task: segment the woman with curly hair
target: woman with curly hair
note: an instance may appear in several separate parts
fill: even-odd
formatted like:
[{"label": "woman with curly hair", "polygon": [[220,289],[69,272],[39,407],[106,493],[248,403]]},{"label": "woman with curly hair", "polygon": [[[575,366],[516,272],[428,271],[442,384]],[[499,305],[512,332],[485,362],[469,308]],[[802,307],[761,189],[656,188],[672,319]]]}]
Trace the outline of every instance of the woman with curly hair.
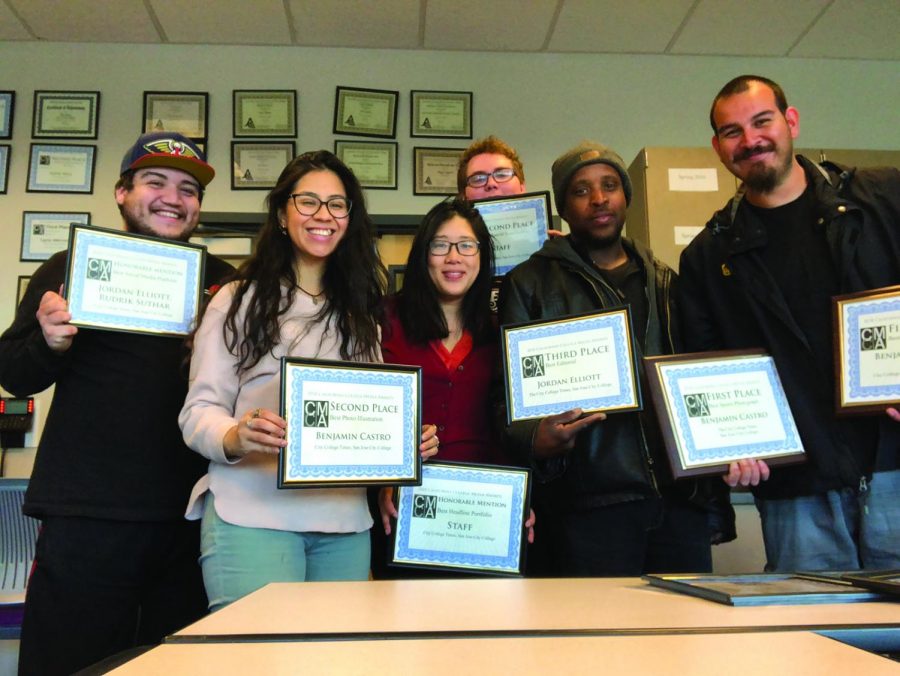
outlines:
[{"label": "woman with curly hair", "polygon": [[[380,362],[379,332],[385,271],[375,252],[372,227],[359,183],[351,171],[329,151],[315,151],[298,156],[285,167],[267,199],[267,214],[255,252],[237,272],[236,279],[213,296],[194,338],[190,389],[179,419],[186,444],[211,461],[208,474],[196,484],[188,509],[188,518],[201,518],[201,565],[212,611],[272,581],[365,580],[369,569],[369,530],[372,524],[364,488],[280,490],[276,489],[277,453],[285,444],[286,421],[278,415],[281,356]],[[423,436],[423,451],[433,452],[438,440],[430,428]]]}]

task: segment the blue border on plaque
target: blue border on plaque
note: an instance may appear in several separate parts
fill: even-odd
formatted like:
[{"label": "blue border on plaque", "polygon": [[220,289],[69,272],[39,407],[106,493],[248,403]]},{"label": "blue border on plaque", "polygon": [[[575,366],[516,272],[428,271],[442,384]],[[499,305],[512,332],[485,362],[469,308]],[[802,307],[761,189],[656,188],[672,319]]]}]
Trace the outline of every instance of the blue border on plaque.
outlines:
[{"label": "blue border on plaque", "polygon": [[0,194],[7,192],[8,180],[9,154],[11,146],[4,144],[0,146]]},{"label": "blue border on plaque", "polygon": [[14,99],[14,92],[0,92],[0,99],[5,100],[6,104],[2,118],[0,118],[0,138],[8,139],[11,138],[11,123],[13,111]]},{"label": "blue border on plaque", "polygon": [[402,445],[404,449],[415,448],[414,452],[401,465],[327,465],[303,466],[302,434],[292,435],[285,450],[289,455],[289,474],[284,481],[301,481],[305,479],[322,479],[351,480],[360,476],[373,479],[389,479],[399,476],[410,476],[414,474],[418,451],[417,437],[413,438],[417,397],[413,385],[418,382],[416,373],[390,373],[380,370],[344,369],[333,367],[316,367],[291,365],[286,371],[290,380],[287,386],[291,392],[293,405],[288,415],[289,419],[302,420],[303,387],[306,382],[329,383],[354,383],[381,386],[401,387],[403,404],[403,436]]},{"label": "blue border on plaque", "polygon": [[625,406],[636,401],[637,396],[628,369],[621,359],[617,360],[618,376],[622,388],[620,394],[580,400],[572,400],[534,406],[525,406],[523,399],[523,391],[521,385],[523,378],[519,343],[524,340],[577,333],[584,331],[611,328],[617,354],[632,354],[627,341],[625,327],[628,315],[623,312],[614,312],[593,317],[538,326],[512,329],[507,332],[510,372],[509,377],[511,389],[511,407],[510,418],[514,420],[542,417],[577,408],[586,410],[609,409]]},{"label": "blue border on plaque", "polygon": [[70,225],[88,225],[91,217],[88,213],[31,212],[26,212],[24,216],[23,233],[23,241],[20,256],[30,261],[47,260],[56,252],[43,254],[35,254],[30,251],[33,229],[33,221],[38,220],[45,221],[49,220],[60,221]]},{"label": "blue border on plaque", "polygon": [[[58,145],[37,143],[32,145],[31,150],[30,165],[27,188],[33,191],[44,191],[90,193],[92,186],[92,176],[94,169],[96,146],[92,145]],[[56,152],[74,155],[79,154],[86,158],[84,183],[78,185],[41,183],[37,182],[37,173],[39,166],[38,156],[42,152]]]},{"label": "blue border on plaque", "polygon": [[861,375],[859,356],[861,350],[859,322],[861,317],[869,314],[900,311],[900,298],[893,298],[880,301],[867,302],[864,306],[854,305],[847,307],[847,318],[844,339],[849,351],[848,377],[849,395],[854,400],[895,398],[900,397],[900,383],[892,385],[864,386],[860,383]]},{"label": "blue border on plaque", "polygon": [[[766,358],[731,362],[727,365],[720,363],[704,366],[694,364],[682,366],[667,366],[664,370],[667,388],[671,393],[671,402],[676,415],[678,429],[682,431],[686,446],[683,450],[688,463],[692,466],[711,463],[719,461],[728,462],[735,458],[744,458],[781,451],[796,452],[801,446],[798,432],[772,359]],[[695,447],[693,436],[690,432],[686,407],[680,386],[682,378],[699,377],[756,372],[764,370],[776,400],[776,405],[785,435],[784,440],[700,450]]]},{"label": "blue border on plaque", "polygon": [[[78,315],[76,321],[149,332],[187,334],[191,329],[198,310],[197,280],[202,261],[202,249],[198,249],[153,242],[147,240],[82,230],[77,235],[74,248],[69,254],[74,256],[68,300],[73,313]],[[185,299],[182,318],[178,322],[152,320],[84,310],[81,306],[83,299],[83,282],[86,278],[88,248],[92,243],[112,248],[186,261],[188,271],[185,288],[190,294]]]},{"label": "blue border on plaque", "polygon": [[[519,572],[519,565],[523,531],[520,517],[510,520],[507,552],[502,556],[496,556],[418,549],[409,546],[410,529],[407,524],[401,529],[397,523],[398,538],[395,547],[394,559],[400,563],[417,563],[487,569],[506,572]],[[523,472],[504,472],[500,473],[484,470],[429,466],[426,462],[422,469],[422,486],[402,487],[399,508],[400,515],[412,516],[412,501],[416,491],[427,490],[426,481],[431,478],[472,483],[486,483],[513,487],[512,504],[516,507],[524,504],[528,476]],[[516,517],[522,516],[517,510]]]},{"label": "blue border on plaque", "polygon": [[[551,215],[547,209],[547,200],[544,192],[540,196],[518,199],[507,197],[505,201],[477,203],[473,204],[485,220],[490,232],[490,226],[487,222],[487,217],[510,211],[524,209],[535,209],[538,217],[535,223],[537,227],[535,247],[520,260],[512,264],[496,266],[495,274],[500,277],[512,270],[517,264],[527,260],[530,255],[542,247],[548,236],[547,231],[551,225]],[[499,239],[495,234],[491,233],[495,240]],[[495,260],[499,258],[495,250]]]}]

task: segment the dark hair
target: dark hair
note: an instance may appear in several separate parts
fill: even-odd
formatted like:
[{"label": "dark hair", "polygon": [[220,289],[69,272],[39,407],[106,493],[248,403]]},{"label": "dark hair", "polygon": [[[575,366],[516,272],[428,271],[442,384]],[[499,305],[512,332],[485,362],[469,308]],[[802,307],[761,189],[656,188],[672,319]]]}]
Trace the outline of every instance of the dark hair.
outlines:
[{"label": "dark hair", "polygon": [[458,162],[457,179],[458,192],[461,196],[465,194],[468,162],[474,157],[481,154],[497,154],[505,156],[511,160],[516,175],[521,182],[525,181],[523,165],[516,150],[500,139],[492,135],[485,138],[476,140],[465,149]]},{"label": "dark hair", "polygon": [[[290,308],[296,292],[295,253],[291,240],[282,233],[280,215],[289,206],[296,183],[310,171],[330,171],[338,176],[352,205],[345,234],[327,260],[322,282],[327,298],[315,321],[327,321],[334,314],[341,340],[340,354],[343,359],[359,358],[372,360],[376,357],[379,343],[378,328],[381,318],[386,272],[376,252],[373,227],[366,210],[362,188],[351,170],[329,151],[321,150],[302,154],[289,162],[266,198],[268,213],[260,232],[256,250],[237,272],[237,287],[223,327],[224,338],[229,351],[239,358],[238,371],[248,370],[280,342],[280,319]],[[249,296],[246,313],[239,331],[237,315],[245,296]],[[287,286],[286,298],[282,298],[282,284]]]},{"label": "dark hair", "polygon": [[405,333],[412,343],[422,343],[447,337],[449,332],[446,320],[440,305],[437,289],[429,273],[429,245],[440,227],[456,215],[468,221],[479,243],[480,271],[463,300],[461,310],[463,327],[471,333],[476,343],[491,339],[492,332],[490,300],[494,263],[494,251],[492,238],[479,212],[466,199],[454,198],[438,203],[426,214],[417,231],[411,247],[404,276],[403,286],[398,295],[398,314]]},{"label": "dark hair", "polygon": [[788,105],[783,89],[775,82],[765,77],[747,74],[736,77],[723,86],[714,99],[710,109],[709,118],[711,126],[715,134],[718,135],[718,131],[714,118],[714,114],[717,103],[721,100],[743,92],[749,89],[751,82],[759,82],[767,86],[772,90],[778,110],[783,114],[787,111]]},{"label": "dark hair", "polygon": [[[135,169],[130,169],[120,176],[114,186],[114,193],[118,191],[121,188],[128,192],[134,189],[134,179],[136,171]],[[198,202],[202,204],[205,191],[205,188],[198,182],[197,186],[198,190]],[[118,208],[122,215],[124,207],[119,204]]]}]

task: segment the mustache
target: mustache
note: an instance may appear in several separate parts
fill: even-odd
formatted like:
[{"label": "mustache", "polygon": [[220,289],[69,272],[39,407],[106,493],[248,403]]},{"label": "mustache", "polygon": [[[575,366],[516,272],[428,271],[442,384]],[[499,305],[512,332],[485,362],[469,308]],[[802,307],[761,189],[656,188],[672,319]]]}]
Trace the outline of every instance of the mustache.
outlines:
[{"label": "mustache", "polygon": [[733,161],[737,162],[749,159],[754,155],[758,153],[770,152],[774,151],[776,147],[774,143],[767,144],[762,144],[751,147],[737,153],[733,157]]}]

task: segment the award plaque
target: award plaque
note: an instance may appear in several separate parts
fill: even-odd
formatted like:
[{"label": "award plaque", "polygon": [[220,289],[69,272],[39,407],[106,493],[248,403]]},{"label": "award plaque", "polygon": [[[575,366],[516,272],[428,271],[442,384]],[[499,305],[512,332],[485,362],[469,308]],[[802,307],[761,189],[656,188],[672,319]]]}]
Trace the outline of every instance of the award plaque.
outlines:
[{"label": "award plaque", "polygon": [[539,418],[581,407],[585,412],[602,411],[609,413],[641,410],[642,406],[630,313],[627,306],[599,312],[501,327],[507,411],[507,422]]},{"label": "award plaque", "polygon": [[871,291],[839,296],[833,299],[836,400],[836,413],[841,414],[864,413],[883,413],[886,408],[900,403],[900,285]]},{"label": "award plaque", "polygon": [[395,91],[344,87],[338,86],[336,92],[333,132],[338,134],[395,138],[397,107],[399,92]]},{"label": "award plaque", "polygon": [[186,335],[191,331],[198,311],[204,275],[205,248],[197,245],[74,224],[71,228],[65,290],[73,325],[117,331],[164,335]]},{"label": "award plaque", "polygon": [[429,461],[422,466],[422,485],[400,488],[395,495],[398,518],[392,534],[390,548],[392,565],[494,574],[522,575],[524,567],[524,550],[526,541],[524,523],[529,511],[530,470],[520,468],[435,462]]},{"label": "award plaque", "polygon": [[281,398],[280,413],[287,421],[287,446],[281,449],[279,459],[278,488],[289,488],[419,484],[421,480],[421,461],[419,453],[421,430],[421,367],[307,359],[284,357],[281,363]]},{"label": "award plaque", "polygon": [[546,191],[473,201],[494,240],[496,275],[502,276],[527,259],[540,248],[548,237],[548,230],[552,227],[551,220],[550,193]]},{"label": "award plaque", "polygon": [[758,350],[695,353],[645,358],[648,384],[663,434],[673,474],[677,478],[728,473],[729,463],[744,459],[761,459],[772,465],[802,462],[805,458],[803,446],[772,358]]}]

